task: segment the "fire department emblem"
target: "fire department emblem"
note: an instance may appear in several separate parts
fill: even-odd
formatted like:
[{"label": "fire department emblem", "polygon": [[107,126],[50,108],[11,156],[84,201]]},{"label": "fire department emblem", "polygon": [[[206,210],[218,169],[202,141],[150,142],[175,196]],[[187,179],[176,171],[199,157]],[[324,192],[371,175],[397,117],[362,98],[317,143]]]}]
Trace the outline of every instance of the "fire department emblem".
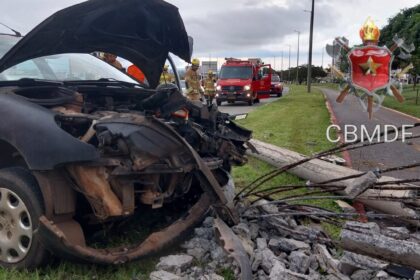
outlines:
[{"label": "fire department emblem", "polygon": [[326,49],[328,54],[334,58],[339,59],[342,51],[346,52],[346,58],[349,64],[349,73],[343,73],[334,65],[331,66],[331,72],[337,77],[342,80],[341,92],[337,99],[338,104],[342,102],[349,93],[354,94],[358,99],[371,118],[374,111],[380,107],[385,97],[385,94],[393,95],[399,102],[403,102],[404,98],[401,93],[402,87],[398,79],[414,67],[411,63],[394,77],[391,76],[391,68],[394,57],[393,52],[400,47],[400,53],[399,57],[407,60],[414,49],[414,45],[405,44],[404,40],[394,35],[394,44],[389,48],[385,46],[380,47],[377,44],[379,40],[380,33],[379,29],[369,17],[360,31],[360,36],[363,41],[363,47],[348,48],[345,38],[336,38],[333,46],[327,45]]},{"label": "fire department emblem", "polygon": [[377,90],[385,88],[388,84],[390,80],[390,71],[392,59],[392,55],[388,49],[383,47],[371,46],[373,47],[355,48],[348,55],[348,59],[350,62],[351,76],[351,80],[354,86],[368,93],[377,91]]}]

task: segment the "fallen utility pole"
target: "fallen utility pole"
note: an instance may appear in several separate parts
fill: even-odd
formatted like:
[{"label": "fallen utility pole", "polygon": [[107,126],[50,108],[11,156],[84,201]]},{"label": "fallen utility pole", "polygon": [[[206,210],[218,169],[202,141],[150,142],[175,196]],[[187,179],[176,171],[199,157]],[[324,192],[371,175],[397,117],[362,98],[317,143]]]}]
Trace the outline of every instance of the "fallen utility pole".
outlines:
[{"label": "fallen utility pole", "polygon": [[[404,202],[398,201],[391,201],[373,197],[377,196],[383,198],[387,197],[397,199],[408,199],[412,205],[420,206],[420,202],[417,190],[400,190],[397,188],[402,188],[408,184],[396,184],[391,186],[395,190],[380,190],[370,189],[361,194],[357,200],[378,211],[389,214],[416,217],[420,216],[415,210],[408,207]],[[287,171],[299,177],[310,181],[313,183],[318,183],[338,178],[359,174],[360,172],[346,167],[340,166],[318,159],[313,159]],[[249,152],[249,154],[279,168],[301,160],[306,157],[295,152],[253,139],[250,143],[258,150],[258,154]],[[354,179],[349,179],[335,183],[344,187],[348,187],[353,185]],[[395,178],[384,176],[378,180],[379,182],[396,180]],[[409,222],[418,225],[420,224],[416,219],[408,221]]]},{"label": "fallen utility pole", "polygon": [[388,261],[406,266],[409,266],[418,270],[420,269],[420,245],[415,242],[394,239],[381,234],[379,232],[367,231],[363,231],[357,232],[348,228],[344,228],[341,233],[341,244],[343,249],[357,253],[367,255]]}]

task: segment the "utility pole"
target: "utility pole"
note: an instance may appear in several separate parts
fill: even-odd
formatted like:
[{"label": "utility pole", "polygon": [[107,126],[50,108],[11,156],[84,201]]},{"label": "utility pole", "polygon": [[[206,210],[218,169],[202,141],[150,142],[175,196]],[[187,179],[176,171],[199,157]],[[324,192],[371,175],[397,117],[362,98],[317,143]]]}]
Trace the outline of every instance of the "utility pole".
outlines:
[{"label": "utility pole", "polygon": [[286,45],[289,47],[289,51],[288,66],[288,81],[291,82],[291,78],[290,76],[291,72],[290,68],[291,64],[290,66],[291,58],[291,46],[290,44]]},{"label": "utility pole", "polygon": [[298,85],[299,83],[299,56],[300,40],[300,34],[301,32],[297,30],[294,30],[298,35],[297,53],[297,62],[296,77],[296,81]]},{"label": "utility pole", "polygon": [[274,56],[274,72],[276,68],[276,56]]},{"label": "utility pole", "polygon": [[308,62],[307,81],[307,89],[309,94],[311,91],[311,84],[312,78],[311,80],[312,66],[312,58],[313,38],[313,32],[314,18],[315,0],[312,0],[311,18],[310,25],[310,32],[309,49]]}]

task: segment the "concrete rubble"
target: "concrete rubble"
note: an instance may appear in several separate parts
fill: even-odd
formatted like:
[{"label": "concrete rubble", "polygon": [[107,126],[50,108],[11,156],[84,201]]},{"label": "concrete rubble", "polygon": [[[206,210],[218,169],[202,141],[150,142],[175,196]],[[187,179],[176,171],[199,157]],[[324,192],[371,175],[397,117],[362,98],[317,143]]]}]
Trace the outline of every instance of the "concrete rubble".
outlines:
[{"label": "concrete rubble", "polygon": [[[232,228],[233,232],[238,236],[249,257],[253,275],[251,279],[262,280],[294,279],[299,280],[326,279],[371,280],[400,279],[420,279],[420,271],[416,271],[412,266],[398,264],[389,259],[388,255],[381,256],[368,254],[355,250],[347,250],[327,242],[320,237],[327,236],[320,228],[310,223],[305,219],[287,217],[274,216],[258,219],[248,219],[242,218],[240,223]],[[195,229],[191,237],[181,245],[182,252],[176,255],[162,257],[154,272],[150,274],[150,279],[177,279],[181,280],[198,279],[214,280],[225,279],[239,279],[240,272],[239,267],[235,262],[223,249],[219,244],[214,233],[212,217],[208,217],[201,226]],[[420,242],[418,233],[413,233],[406,227],[388,227],[375,223],[361,223],[352,221],[347,223],[342,231],[341,238],[349,238],[345,231],[359,232],[367,236],[378,236],[395,243],[408,242],[416,249]],[[261,200],[258,207],[247,210],[253,214],[273,214],[278,213],[278,208],[274,205],[264,205],[267,201]]]}]

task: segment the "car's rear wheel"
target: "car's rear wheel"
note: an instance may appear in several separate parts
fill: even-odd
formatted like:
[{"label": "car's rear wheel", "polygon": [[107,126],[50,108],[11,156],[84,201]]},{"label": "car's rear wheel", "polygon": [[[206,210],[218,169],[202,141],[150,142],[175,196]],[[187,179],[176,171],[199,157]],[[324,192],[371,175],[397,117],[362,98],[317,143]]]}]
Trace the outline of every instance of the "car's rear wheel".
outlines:
[{"label": "car's rear wheel", "polygon": [[253,106],[254,102],[254,100],[252,98],[248,100],[248,104],[249,106]]},{"label": "car's rear wheel", "polygon": [[282,97],[282,92],[279,92],[277,95],[277,97]]},{"label": "car's rear wheel", "polygon": [[221,106],[221,104],[222,102],[218,100],[216,100],[216,102],[217,106]]},{"label": "car's rear wheel", "polygon": [[0,266],[8,268],[19,269],[32,269],[37,267],[43,263],[47,255],[46,251],[40,242],[37,232],[39,217],[44,213],[43,200],[39,188],[35,179],[28,171],[22,168],[9,168],[0,170]]}]

